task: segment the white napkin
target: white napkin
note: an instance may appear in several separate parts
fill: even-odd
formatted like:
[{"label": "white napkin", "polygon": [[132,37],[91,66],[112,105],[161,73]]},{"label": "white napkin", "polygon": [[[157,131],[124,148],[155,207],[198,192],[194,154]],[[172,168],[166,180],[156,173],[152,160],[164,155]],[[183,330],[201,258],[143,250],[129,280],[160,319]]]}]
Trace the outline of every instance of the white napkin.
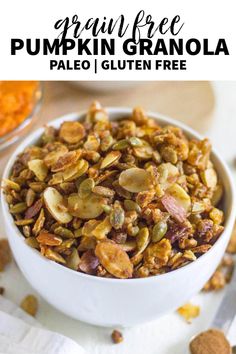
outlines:
[{"label": "white napkin", "polygon": [[2,296],[0,296],[0,354],[86,354],[84,349],[73,340],[60,334],[44,329],[42,327],[36,320],[36,319],[26,313],[20,308]]}]

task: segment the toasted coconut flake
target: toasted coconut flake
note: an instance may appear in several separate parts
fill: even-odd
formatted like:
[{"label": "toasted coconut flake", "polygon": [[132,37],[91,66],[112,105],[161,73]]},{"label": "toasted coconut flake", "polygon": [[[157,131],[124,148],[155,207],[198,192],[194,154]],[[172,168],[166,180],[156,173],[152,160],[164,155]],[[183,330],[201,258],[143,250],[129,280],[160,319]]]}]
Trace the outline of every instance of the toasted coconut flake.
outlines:
[{"label": "toasted coconut flake", "polygon": [[152,186],[152,181],[151,176],[149,172],[143,169],[139,168],[131,168],[129,169],[124,171],[120,174],[119,179],[119,183],[121,187],[130,192],[135,193],[136,193],[149,190]]}]

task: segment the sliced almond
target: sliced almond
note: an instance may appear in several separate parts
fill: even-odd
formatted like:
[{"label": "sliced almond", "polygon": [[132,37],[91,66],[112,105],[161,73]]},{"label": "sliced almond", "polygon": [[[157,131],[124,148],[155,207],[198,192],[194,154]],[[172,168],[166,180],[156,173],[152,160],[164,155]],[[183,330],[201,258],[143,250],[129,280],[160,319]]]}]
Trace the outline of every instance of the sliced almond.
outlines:
[{"label": "sliced almond", "polygon": [[152,186],[152,181],[151,174],[147,171],[143,169],[137,168],[131,168],[122,172],[119,177],[119,183],[121,187],[130,192],[135,193],[136,193],[149,190]]},{"label": "sliced almond", "polygon": [[68,207],[71,214],[82,219],[93,219],[97,217],[101,214],[102,214],[103,210],[102,204],[104,204],[104,198],[98,196],[93,194],[86,198],[82,198],[77,194],[73,194],[69,196],[68,201]]},{"label": "sliced almond", "polygon": [[64,204],[64,200],[62,195],[54,188],[53,187],[49,187],[47,188],[46,188],[43,195],[45,204],[48,210],[53,217],[60,223],[64,224],[68,223],[72,220],[72,216],[66,211],[59,207]]},{"label": "sliced almond", "polygon": [[173,184],[177,179],[179,175],[179,171],[177,167],[174,165],[168,162],[167,163],[163,163],[160,165],[159,165],[157,169],[159,174],[159,182],[162,189],[165,190]]},{"label": "sliced almond", "polygon": [[81,139],[83,139],[85,135],[85,131],[84,127],[81,123],[77,122],[64,122],[61,126],[59,134],[60,138],[61,138],[65,141],[70,144],[74,144],[78,143]]},{"label": "sliced almond", "polygon": [[61,155],[52,167],[52,169],[51,167],[52,172],[57,172],[66,170],[77,162],[81,155],[81,150],[73,150],[75,151],[71,151],[64,153],[66,154]]},{"label": "sliced almond", "polygon": [[130,260],[129,257],[126,252],[121,249],[117,244],[110,242],[101,242],[96,246],[95,251],[95,253],[98,258],[100,262],[107,271],[117,278],[128,278],[132,277],[133,269],[133,265]]},{"label": "sliced almond", "polygon": [[67,147],[63,144],[58,143],[55,147],[55,150],[54,150],[50,152],[45,156],[44,161],[47,167],[50,167],[54,165],[60,157],[67,153],[68,151]]},{"label": "sliced almond", "polygon": [[38,179],[40,181],[44,181],[47,176],[48,172],[48,169],[43,160],[37,159],[36,159],[28,162],[28,166],[29,168],[35,175]]},{"label": "sliced almond", "polygon": [[142,145],[143,146],[140,146],[133,148],[134,154],[137,157],[142,160],[147,160],[151,158],[152,158],[153,150],[153,148],[144,140],[138,139],[141,141]]},{"label": "sliced almond", "polygon": [[188,213],[191,207],[191,201],[190,197],[186,191],[180,186],[177,184],[175,183],[167,189],[167,193],[174,197],[178,204],[185,209],[186,213]]}]

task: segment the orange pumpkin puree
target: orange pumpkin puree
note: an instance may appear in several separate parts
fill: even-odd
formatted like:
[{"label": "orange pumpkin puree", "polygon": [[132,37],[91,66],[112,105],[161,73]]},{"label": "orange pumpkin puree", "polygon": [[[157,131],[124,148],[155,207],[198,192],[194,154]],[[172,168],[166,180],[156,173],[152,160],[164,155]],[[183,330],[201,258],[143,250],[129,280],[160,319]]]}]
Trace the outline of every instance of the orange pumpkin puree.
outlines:
[{"label": "orange pumpkin puree", "polygon": [[39,83],[38,81],[0,81],[0,138],[14,129],[20,124],[28,117],[32,110],[34,106],[35,102],[35,91],[37,90]]}]

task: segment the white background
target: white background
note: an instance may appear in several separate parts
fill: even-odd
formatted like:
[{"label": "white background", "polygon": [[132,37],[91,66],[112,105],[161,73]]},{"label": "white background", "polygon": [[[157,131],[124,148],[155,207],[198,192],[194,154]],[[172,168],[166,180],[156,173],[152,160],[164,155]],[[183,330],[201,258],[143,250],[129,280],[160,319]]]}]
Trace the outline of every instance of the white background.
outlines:
[{"label": "white background", "polygon": [[[176,79],[180,80],[189,79],[202,79],[229,80],[236,79],[236,40],[235,17],[235,0],[214,1],[208,0],[191,1],[187,0],[158,1],[122,0],[116,1],[106,0],[94,1],[88,0],[84,1],[72,0],[66,1],[52,0],[48,1],[16,0],[9,0],[0,2],[0,79],[36,79],[44,80],[48,79],[57,80],[141,80]],[[199,39],[208,38],[214,49],[218,38],[225,38],[231,55],[207,56],[200,55],[187,57],[187,71],[101,71],[96,75],[91,71],[49,71],[49,57],[40,55],[30,56],[21,51],[15,56],[10,56],[10,38],[55,38],[58,34],[53,25],[59,18],[71,17],[76,13],[82,22],[91,17],[101,17],[105,16],[117,18],[122,12],[125,16],[127,21],[132,23],[136,14],[142,9],[146,10],[146,15],[150,13],[157,24],[165,17],[171,18],[176,15],[180,15],[185,24],[179,35],[186,39],[194,37]],[[62,59],[86,59],[74,55]],[[118,51],[114,60],[125,57]],[[126,59],[135,59],[131,56],[125,56]],[[143,55],[141,59],[148,59]],[[163,59],[160,56],[154,59]],[[117,45],[118,50],[121,46]],[[181,59],[185,59],[184,55]]]}]

